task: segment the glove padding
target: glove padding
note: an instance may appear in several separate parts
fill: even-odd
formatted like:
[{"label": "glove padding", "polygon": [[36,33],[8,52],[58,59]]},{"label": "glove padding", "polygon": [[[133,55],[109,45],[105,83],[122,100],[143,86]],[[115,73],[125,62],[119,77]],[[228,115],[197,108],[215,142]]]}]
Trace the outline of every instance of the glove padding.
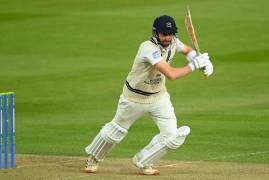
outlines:
[{"label": "glove padding", "polygon": [[208,77],[209,76],[213,74],[213,68],[214,70],[213,65],[209,60],[209,64],[204,67],[203,70],[204,75]]},{"label": "glove padding", "polygon": [[197,56],[188,64],[193,72],[194,70],[198,69],[202,69],[205,68],[209,63],[210,65],[210,61],[209,58],[208,53],[204,53],[202,54]]}]

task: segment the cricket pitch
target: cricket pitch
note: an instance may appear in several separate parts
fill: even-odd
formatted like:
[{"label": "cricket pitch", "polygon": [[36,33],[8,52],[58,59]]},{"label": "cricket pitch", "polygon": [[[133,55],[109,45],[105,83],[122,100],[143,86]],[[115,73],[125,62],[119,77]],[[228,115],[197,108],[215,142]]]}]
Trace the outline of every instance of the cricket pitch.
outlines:
[{"label": "cricket pitch", "polygon": [[0,179],[19,180],[31,179],[40,180],[46,179],[55,180],[61,179],[65,180],[82,179],[101,180],[99,179],[135,180],[139,178],[140,180],[147,179],[164,179],[171,180],[175,179],[186,180],[195,179],[199,180],[206,179],[227,179],[246,180],[250,179],[261,180],[266,180],[269,176],[269,165],[265,164],[232,163],[222,162],[214,162],[194,161],[190,162],[184,161],[176,161],[164,160],[159,162],[156,166],[161,172],[161,176],[151,176],[139,175],[136,167],[132,166],[130,159],[108,158],[101,164],[97,173],[93,174],[88,174],[83,172],[83,169],[85,158],[81,157],[51,156],[35,155],[17,155],[17,165],[15,169],[4,169],[0,170]]}]

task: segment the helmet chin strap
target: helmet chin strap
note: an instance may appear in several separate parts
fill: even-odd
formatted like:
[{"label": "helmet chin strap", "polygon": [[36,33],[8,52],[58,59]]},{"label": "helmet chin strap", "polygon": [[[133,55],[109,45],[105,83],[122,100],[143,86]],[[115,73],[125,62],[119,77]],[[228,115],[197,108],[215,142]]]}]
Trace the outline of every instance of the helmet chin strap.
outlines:
[{"label": "helmet chin strap", "polygon": [[152,36],[151,39],[152,42],[157,45],[161,45],[160,40],[158,37],[154,36]]}]

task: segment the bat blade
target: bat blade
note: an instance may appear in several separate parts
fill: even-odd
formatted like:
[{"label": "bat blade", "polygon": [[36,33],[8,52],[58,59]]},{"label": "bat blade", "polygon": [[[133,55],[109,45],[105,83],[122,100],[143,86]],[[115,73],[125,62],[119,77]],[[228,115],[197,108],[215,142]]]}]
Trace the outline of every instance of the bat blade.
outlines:
[{"label": "bat blade", "polygon": [[194,49],[196,50],[197,54],[200,54],[200,50],[197,39],[195,32],[195,31],[192,21],[190,9],[191,8],[187,7],[187,13],[185,19],[185,25],[187,29],[189,35],[191,39],[193,46]]}]

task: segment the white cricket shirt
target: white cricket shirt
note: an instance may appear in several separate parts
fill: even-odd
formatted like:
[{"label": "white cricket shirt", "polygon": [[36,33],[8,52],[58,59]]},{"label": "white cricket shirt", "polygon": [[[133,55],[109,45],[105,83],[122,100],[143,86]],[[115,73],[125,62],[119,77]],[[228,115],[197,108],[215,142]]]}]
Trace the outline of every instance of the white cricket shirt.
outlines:
[{"label": "white cricket shirt", "polygon": [[156,69],[154,65],[164,59],[170,64],[176,52],[180,52],[184,49],[184,45],[178,38],[174,37],[171,43],[168,47],[164,48],[153,41],[148,40],[142,43],[141,44],[138,51],[133,64],[132,68],[127,77],[126,82],[123,89],[123,95],[129,100],[140,103],[152,103],[157,100],[166,92],[165,81],[165,76],[160,72]]}]

